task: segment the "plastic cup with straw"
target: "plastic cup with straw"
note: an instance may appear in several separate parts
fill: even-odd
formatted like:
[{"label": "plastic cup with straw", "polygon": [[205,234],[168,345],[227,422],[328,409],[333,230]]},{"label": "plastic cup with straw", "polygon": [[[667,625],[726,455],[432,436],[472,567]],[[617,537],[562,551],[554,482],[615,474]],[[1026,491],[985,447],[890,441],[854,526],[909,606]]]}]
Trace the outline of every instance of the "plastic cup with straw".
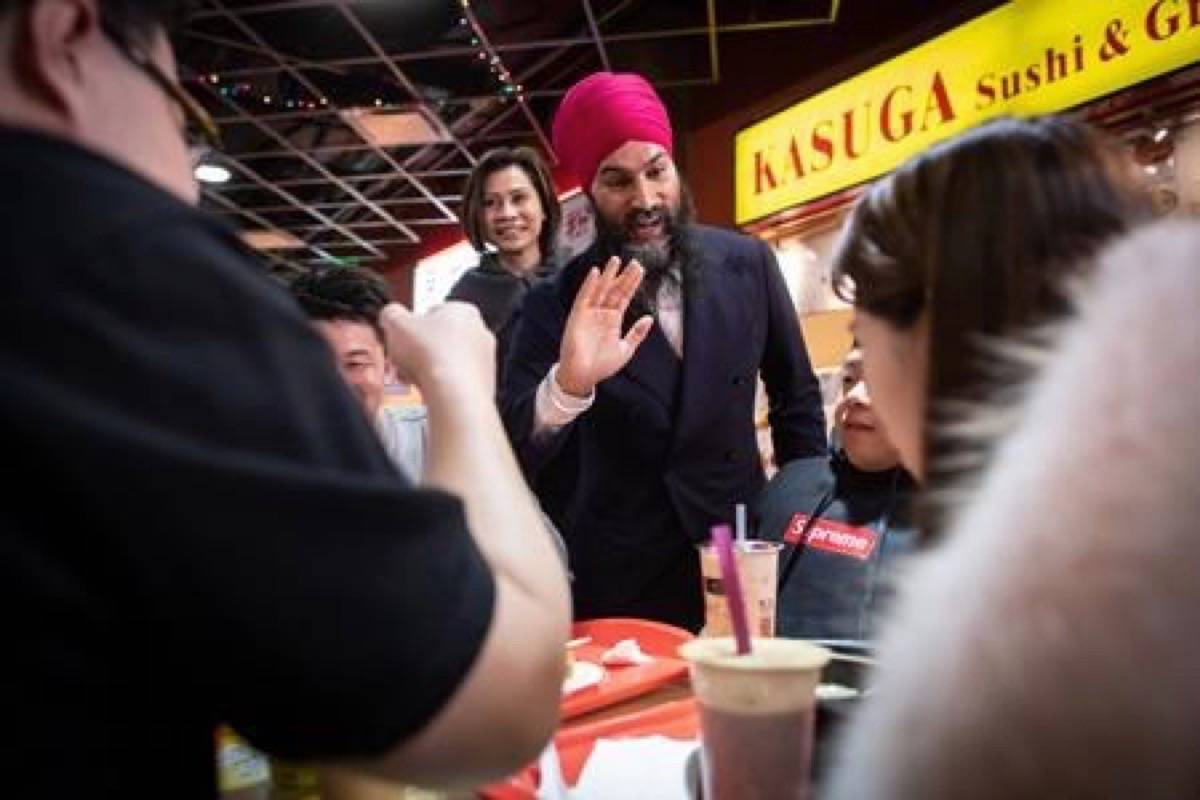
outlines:
[{"label": "plastic cup with straw", "polygon": [[[732,550],[738,567],[739,577],[749,628],[752,635],[769,637],[774,635],[775,627],[778,563],[782,545],[778,543],[749,539],[747,505],[739,503],[735,506],[736,534]],[[705,604],[705,619],[704,636],[728,636],[732,634],[732,620],[729,613],[728,599],[723,590],[722,573],[715,544],[711,541],[699,548],[700,565]]]},{"label": "plastic cup with straw", "polygon": [[749,635],[746,604],[729,526],[723,524],[712,529],[712,548],[716,552],[734,636],[732,641],[727,637],[691,639],[678,650],[688,664],[701,722],[703,796],[709,800],[775,800],[783,797],[809,800],[809,778],[815,715],[815,690],[822,669],[831,653],[804,640],[760,638],[752,642]]}]

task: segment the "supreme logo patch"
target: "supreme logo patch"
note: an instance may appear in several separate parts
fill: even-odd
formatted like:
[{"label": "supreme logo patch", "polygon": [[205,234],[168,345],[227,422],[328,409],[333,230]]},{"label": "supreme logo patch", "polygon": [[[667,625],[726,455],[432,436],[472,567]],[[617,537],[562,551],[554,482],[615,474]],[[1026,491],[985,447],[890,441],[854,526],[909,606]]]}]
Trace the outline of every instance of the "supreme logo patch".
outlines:
[{"label": "supreme logo patch", "polygon": [[[869,528],[855,526],[844,523],[818,518],[808,532],[804,545],[819,550],[862,560],[869,559],[877,546],[878,538],[877,534]],[[784,535],[784,540],[793,546],[797,543],[809,518],[806,514],[798,513],[792,516]]]}]

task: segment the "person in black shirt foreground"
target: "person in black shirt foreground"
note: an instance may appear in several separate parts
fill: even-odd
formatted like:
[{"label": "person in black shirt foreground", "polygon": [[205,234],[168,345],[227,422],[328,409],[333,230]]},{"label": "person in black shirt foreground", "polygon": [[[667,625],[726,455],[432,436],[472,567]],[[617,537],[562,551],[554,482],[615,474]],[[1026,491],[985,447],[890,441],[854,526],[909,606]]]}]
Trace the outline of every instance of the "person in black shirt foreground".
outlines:
[{"label": "person in black shirt foreground", "polygon": [[[285,758],[349,764],[399,781],[473,784],[507,773],[536,755],[556,723],[569,615],[565,575],[518,472],[495,411],[493,343],[473,308],[453,303],[421,319],[390,305],[382,317],[398,372],[419,386],[429,408],[432,447],[423,490],[413,489],[394,469],[319,338],[292,300],[256,267],[231,231],[199,213],[182,126],[203,116],[179,88],[163,24],[169,4],[147,0],[0,0],[0,174],[7,188],[0,218],[0,256],[7,282],[0,299],[0,432],[12,463],[0,508],[0,583],[3,594],[5,721],[20,733],[6,749],[5,788],[11,797],[215,796],[213,727],[226,721],[261,749]],[[456,356],[435,364],[435,351]]]},{"label": "person in black shirt foreground", "polygon": [[902,557],[914,549],[915,533],[910,512],[916,485],[900,464],[899,455],[875,413],[862,374],[861,350],[852,348],[843,363],[842,396],[835,410],[834,447],[829,455],[791,461],[774,476],[760,496],[757,507],[761,537],[786,543],[780,559],[781,587],[777,603],[777,634],[787,637],[860,640],[873,637],[877,616],[891,598],[893,570]]}]

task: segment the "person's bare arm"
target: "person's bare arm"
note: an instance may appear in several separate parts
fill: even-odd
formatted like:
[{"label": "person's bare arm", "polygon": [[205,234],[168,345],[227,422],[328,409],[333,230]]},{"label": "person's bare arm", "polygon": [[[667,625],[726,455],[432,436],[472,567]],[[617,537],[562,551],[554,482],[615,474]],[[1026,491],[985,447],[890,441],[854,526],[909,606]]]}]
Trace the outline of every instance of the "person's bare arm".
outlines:
[{"label": "person's bare arm", "polygon": [[400,375],[418,385],[429,411],[430,449],[424,483],[456,494],[463,500],[473,537],[495,573],[496,599],[490,627],[479,658],[448,703],[421,732],[368,766],[371,771],[416,784],[472,786],[511,773],[536,756],[557,724],[570,612],[565,571],[522,478],[494,407],[494,341],[471,306],[451,302],[421,317],[393,304],[382,315],[393,359]]}]

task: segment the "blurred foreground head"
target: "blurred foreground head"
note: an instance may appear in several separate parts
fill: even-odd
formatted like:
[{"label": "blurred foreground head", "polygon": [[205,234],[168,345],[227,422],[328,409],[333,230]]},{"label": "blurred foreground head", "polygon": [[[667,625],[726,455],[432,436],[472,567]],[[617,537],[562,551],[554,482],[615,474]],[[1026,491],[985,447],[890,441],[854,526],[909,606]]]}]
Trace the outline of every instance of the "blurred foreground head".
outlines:
[{"label": "blurred foreground head", "polygon": [[1071,284],[1088,270],[1089,259],[1106,243],[1148,217],[1148,204],[1131,167],[1114,144],[1089,126],[1066,118],[1050,117],[1030,120],[1000,119],[925,151],[870,188],[858,202],[833,258],[838,290],[856,306],[855,334],[863,348],[865,373],[878,413],[908,470],[936,489],[955,476],[953,441],[943,434],[943,422],[963,405],[983,402],[995,387],[988,347],[1060,319],[1070,310]]},{"label": "blurred foreground head", "polygon": [[217,138],[211,118],[181,86],[167,31],[189,4],[170,0],[0,0],[0,124],[39,131],[92,150],[122,165],[191,204],[199,197],[192,173],[190,146]]}]

